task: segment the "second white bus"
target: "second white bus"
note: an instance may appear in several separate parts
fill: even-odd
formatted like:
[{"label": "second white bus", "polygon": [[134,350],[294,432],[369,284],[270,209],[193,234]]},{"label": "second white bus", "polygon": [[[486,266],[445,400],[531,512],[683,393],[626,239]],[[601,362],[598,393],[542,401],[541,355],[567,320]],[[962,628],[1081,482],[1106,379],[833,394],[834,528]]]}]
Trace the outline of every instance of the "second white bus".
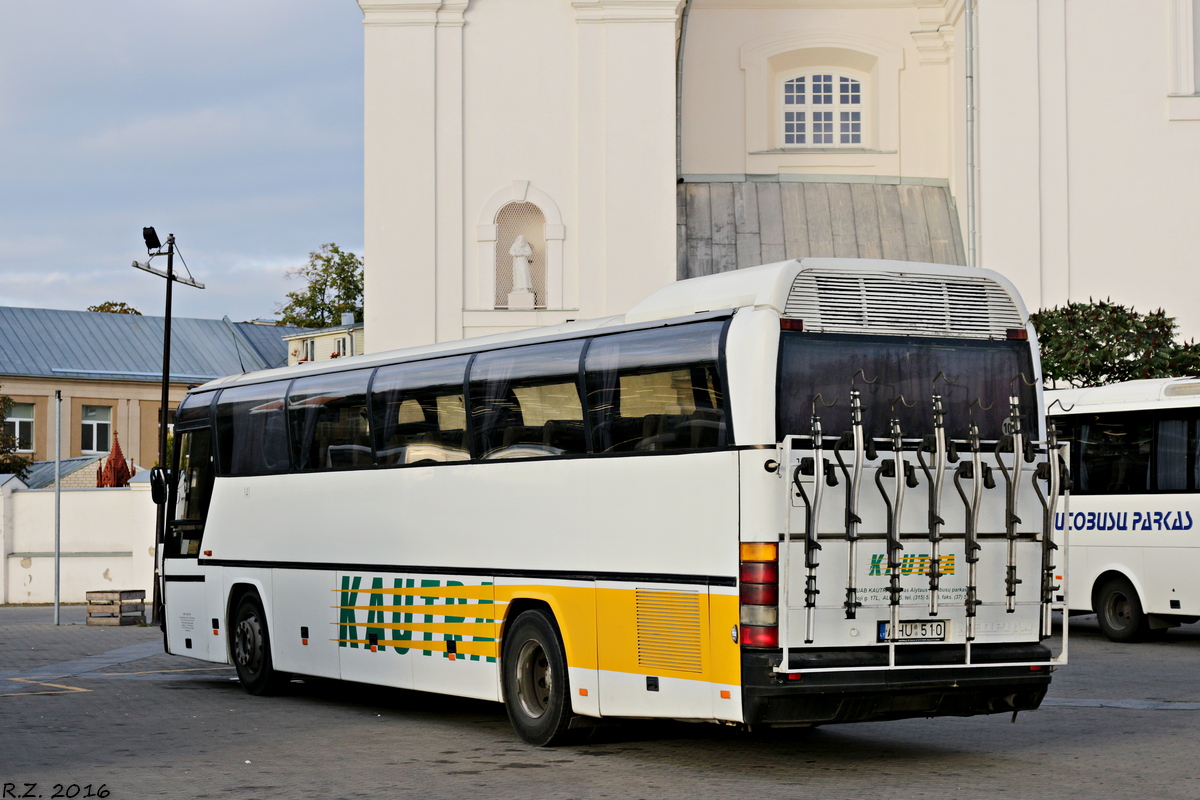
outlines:
[{"label": "second white bus", "polygon": [[1086,389],[1048,391],[1049,413],[1070,445],[1071,483],[1070,520],[1059,511],[1055,528],[1071,527],[1069,608],[1074,612],[1096,612],[1101,630],[1111,641],[1134,642],[1175,626],[1200,620],[1200,585],[1195,578],[1200,565],[1200,380],[1192,377],[1133,381]]}]

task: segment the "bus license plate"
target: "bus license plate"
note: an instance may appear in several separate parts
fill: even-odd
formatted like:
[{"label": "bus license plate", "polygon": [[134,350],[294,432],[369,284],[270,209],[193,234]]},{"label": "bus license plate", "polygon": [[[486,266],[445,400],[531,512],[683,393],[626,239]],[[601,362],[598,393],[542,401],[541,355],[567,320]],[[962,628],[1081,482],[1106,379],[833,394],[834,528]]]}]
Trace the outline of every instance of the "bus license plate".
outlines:
[{"label": "bus license plate", "polygon": [[[916,621],[899,621],[895,640],[901,642],[945,642],[947,637],[947,620],[918,620]],[[890,640],[890,621],[879,621],[877,628],[877,642],[886,642]]]}]

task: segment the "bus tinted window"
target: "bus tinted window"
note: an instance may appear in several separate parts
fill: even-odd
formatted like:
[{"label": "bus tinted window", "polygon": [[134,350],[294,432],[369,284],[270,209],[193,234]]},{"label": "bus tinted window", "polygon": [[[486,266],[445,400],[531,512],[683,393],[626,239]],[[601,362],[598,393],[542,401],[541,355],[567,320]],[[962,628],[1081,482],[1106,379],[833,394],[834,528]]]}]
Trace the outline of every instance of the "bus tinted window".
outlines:
[{"label": "bus tinted window", "polygon": [[898,418],[904,438],[920,438],[933,433],[932,394],[942,395],[947,436],[957,439],[966,439],[973,418],[984,441],[1000,438],[1003,424],[1010,411],[1006,400],[1015,389],[1021,401],[1027,433],[1036,426],[1036,392],[1020,376],[1032,381],[1033,367],[1029,343],[1016,341],[977,341],[923,337],[884,337],[786,332],[781,335],[778,412],[778,436],[810,434],[814,405],[826,436],[837,436],[850,429],[850,393],[852,386],[861,392],[863,426],[868,437],[890,437],[890,418]]},{"label": "bus tinted window", "polygon": [[583,342],[572,341],[507,349],[480,354],[471,366],[471,410],[478,456],[485,459],[542,457],[586,452],[582,406],[578,390],[579,363]]},{"label": "bus tinted window", "polygon": [[288,415],[291,431],[292,455],[295,468],[300,470],[339,469],[371,466],[373,461],[367,414],[367,388],[371,373],[369,369],[321,375],[297,379],[292,384],[288,394]]},{"label": "bus tinted window", "polygon": [[1156,483],[1158,490],[1163,492],[1186,491],[1194,489],[1195,483],[1189,484],[1189,461],[1194,458],[1195,445],[1194,440],[1193,421],[1189,419],[1160,417],[1157,421],[1154,453]]},{"label": "bus tinted window", "polygon": [[468,357],[464,356],[386,366],[378,369],[372,388],[372,408],[378,463],[385,466],[469,460],[469,445],[466,439],[466,416],[463,397],[463,388]]},{"label": "bus tinted window", "polygon": [[1123,494],[1144,493],[1152,489],[1150,474],[1152,433],[1151,414],[1146,411],[1120,414],[1077,416],[1073,427],[1076,471],[1074,491],[1080,494]]},{"label": "bus tinted window", "polygon": [[204,423],[209,420],[211,402],[214,395],[213,391],[186,395],[181,403],[175,417],[175,424],[179,425]]},{"label": "bus tinted window", "polygon": [[222,391],[218,399],[216,413],[218,437],[219,464],[223,474],[236,476],[280,473],[290,470],[289,444],[285,420],[284,397],[289,381],[277,381],[270,383],[231,388]]},{"label": "bus tinted window", "polygon": [[718,448],[728,443],[724,393],[718,370],[718,350],[724,322],[712,322],[619,334],[594,339],[586,358],[588,402],[592,417],[593,445],[596,452],[653,451]]}]

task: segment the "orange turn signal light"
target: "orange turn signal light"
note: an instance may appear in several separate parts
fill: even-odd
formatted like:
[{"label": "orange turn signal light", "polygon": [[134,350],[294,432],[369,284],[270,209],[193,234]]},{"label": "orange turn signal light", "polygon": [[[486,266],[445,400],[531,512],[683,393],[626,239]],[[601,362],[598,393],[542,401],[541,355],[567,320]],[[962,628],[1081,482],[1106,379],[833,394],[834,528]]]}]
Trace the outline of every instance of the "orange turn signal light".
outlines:
[{"label": "orange turn signal light", "polygon": [[777,558],[777,544],[768,542],[749,542],[740,544],[740,561],[775,561]]}]

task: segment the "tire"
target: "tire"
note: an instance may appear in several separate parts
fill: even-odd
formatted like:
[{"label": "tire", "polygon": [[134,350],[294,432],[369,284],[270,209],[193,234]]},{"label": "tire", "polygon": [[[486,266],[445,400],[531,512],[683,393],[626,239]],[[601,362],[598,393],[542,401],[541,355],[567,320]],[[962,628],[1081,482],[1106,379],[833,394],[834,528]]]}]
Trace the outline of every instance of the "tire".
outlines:
[{"label": "tire", "polygon": [[505,635],[502,656],[502,672],[505,704],[512,727],[524,741],[535,746],[552,746],[568,741],[568,731],[572,717],[565,656],[554,619],[547,611],[531,610],[520,614]]},{"label": "tire", "polygon": [[237,602],[229,629],[230,633],[230,648],[232,659],[242,686],[249,694],[258,696],[275,694],[284,688],[289,680],[289,676],[274,669],[271,656],[270,637],[266,616],[259,598],[254,592],[247,592]]},{"label": "tire", "polygon": [[1128,580],[1122,577],[1109,579],[1097,593],[1096,611],[1100,627],[1105,636],[1112,641],[1122,643],[1136,642],[1146,639],[1150,633],[1149,622],[1136,591]]}]

